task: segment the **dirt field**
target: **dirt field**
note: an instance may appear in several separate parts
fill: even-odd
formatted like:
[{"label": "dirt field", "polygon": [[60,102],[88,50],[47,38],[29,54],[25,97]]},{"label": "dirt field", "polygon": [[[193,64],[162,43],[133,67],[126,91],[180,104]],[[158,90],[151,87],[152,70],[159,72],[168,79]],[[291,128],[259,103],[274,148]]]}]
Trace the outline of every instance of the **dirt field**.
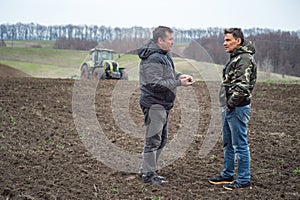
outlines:
[{"label": "dirt field", "polygon": [[[143,184],[138,175],[133,173],[119,172],[108,167],[95,158],[84,146],[81,135],[76,131],[72,111],[72,96],[74,80],[54,79],[42,79],[32,78],[4,66],[0,66],[0,184],[0,199],[138,199],[265,199],[300,199],[300,144],[300,116],[299,112],[300,104],[300,85],[293,85],[258,83],[255,88],[252,106],[251,120],[249,126],[249,137],[251,156],[252,189],[247,189],[235,191],[226,191],[220,186],[210,185],[207,180],[208,176],[218,174],[222,169],[223,156],[221,142],[221,137],[210,153],[204,158],[199,159],[198,154],[207,128],[209,113],[209,99],[205,83],[198,82],[193,86],[199,99],[199,104],[201,116],[208,116],[200,119],[198,132],[186,154],[168,166],[160,170],[160,174],[169,180],[168,184],[161,186]],[[124,135],[121,130],[114,122],[111,106],[111,97],[116,81],[103,81],[98,84],[95,103],[97,117],[101,126],[105,128],[105,133],[111,142],[122,148],[136,152],[141,152],[143,147],[143,140]],[[130,99],[130,113],[136,123],[142,126],[143,116],[138,105],[138,90]],[[178,128],[180,110],[177,103],[170,115],[169,132],[171,141]]]}]

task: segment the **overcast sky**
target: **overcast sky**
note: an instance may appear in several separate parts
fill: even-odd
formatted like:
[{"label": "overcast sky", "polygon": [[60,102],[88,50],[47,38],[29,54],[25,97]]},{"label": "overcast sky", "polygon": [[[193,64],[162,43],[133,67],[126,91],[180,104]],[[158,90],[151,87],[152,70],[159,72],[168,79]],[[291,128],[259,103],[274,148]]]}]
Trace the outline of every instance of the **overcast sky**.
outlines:
[{"label": "overcast sky", "polygon": [[81,25],[101,25],[115,27],[122,27],[126,28],[134,26],[140,26],[149,28],[161,25],[185,29],[196,28],[219,27],[223,28],[228,27],[252,28],[252,27],[276,29],[291,31],[300,30],[300,0],[251,0],[247,1],[223,0],[209,0],[205,1],[201,0],[149,0],[145,1],[141,0],[55,0],[48,1],[38,0],[0,0],[0,24],[7,23],[11,24],[19,22],[26,23],[34,22],[43,25],[64,25],[68,24]]}]

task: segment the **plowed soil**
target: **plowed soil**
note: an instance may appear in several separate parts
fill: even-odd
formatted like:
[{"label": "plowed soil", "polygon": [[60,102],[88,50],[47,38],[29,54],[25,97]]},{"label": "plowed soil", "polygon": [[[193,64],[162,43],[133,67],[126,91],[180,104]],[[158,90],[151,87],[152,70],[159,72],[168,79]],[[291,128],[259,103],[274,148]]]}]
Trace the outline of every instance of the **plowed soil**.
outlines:
[{"label": "plowed soil", "polygon": [[[198,155],[208,125],[210,100],[205,82],[196,82],[193,86],[198,98],[201,116],[207,116],[200,120],[198,132],[191,145],[184,155],[170,165],[159,170],[159,174],[167,178],[169,183],[162,186],[143,184],[138,174],[121,172],[112,169],[95,158],[86,148],[82,141],[82,137],[77,131],[74,123],[72,105],[72,97],[74,80],[62,79],[43,79],[33,78],[5,66],[1,66],[0,87],[0,199],[85,199],[192,199],[300,199],[300,124],[300,116],[299,112],[300,104],[300,85],[257,83],[253,97],[251,119],[249,125],[249,139],[251,154],[252,189],[246,189],[234,191],[226,191],[220,186],[214,186],[208,183],[207,178],[212,175],[217,175],[222,170],[223,152],[221,142],[221,136],[211,152],[205,157],[200,159]],[[141,152],[143,147],[143,140],[124,135],[119,127],[115,124],[112,113],[111,102],[112,91],[117,81],[102,81],[98,83],[95,101],[96,114],[100,124],[105,127],[105,133],[111,142],[124,149],[136,152]],[[142,126],[143,122],[143,116],[138,104],[138,89],[132,96],[130,102],[130,113],[136,123]],[[176,101],[175,107],[170,114],[169,132],[171,140],[179,125],[180,110]]]}]

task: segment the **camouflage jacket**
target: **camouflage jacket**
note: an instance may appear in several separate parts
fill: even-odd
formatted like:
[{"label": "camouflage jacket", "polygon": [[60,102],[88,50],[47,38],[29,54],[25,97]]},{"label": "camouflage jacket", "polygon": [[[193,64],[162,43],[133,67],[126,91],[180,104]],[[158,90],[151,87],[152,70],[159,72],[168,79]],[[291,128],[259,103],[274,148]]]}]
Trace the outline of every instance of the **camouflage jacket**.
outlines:
[{"label": "camouflage jacket", "polygon": [[242,106],[250,104],[251,93],[253,89],[256,82],[257,76],[257,69],[255,61],[253,57],[255,53],[255,49],[250,41],[245,41],[244,44],[237,49],[232,53],[231,52],[230,58],[223,68],[223,78],[221,87],[220,92],[220,103],[223,108],[226,104],[228,108],[232,109],[238,106]]}]

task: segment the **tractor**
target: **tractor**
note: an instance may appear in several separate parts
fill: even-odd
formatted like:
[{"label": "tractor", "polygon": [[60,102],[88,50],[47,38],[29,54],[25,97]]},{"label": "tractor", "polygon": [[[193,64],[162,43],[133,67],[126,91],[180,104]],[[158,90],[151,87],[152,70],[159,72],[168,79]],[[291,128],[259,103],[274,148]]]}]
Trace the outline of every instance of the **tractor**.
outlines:
[{"label": "tractor", "polygon": [[111,79],[124,80],[128,80],[128,75],[125,71],[125,67],[120,67],[118,62],[117,62],[113,59],[114,51],[109,49],[95,48],[94,48],[90,50],[88,58],[81,66],[81,79],[91,79],[98,80]]}]

